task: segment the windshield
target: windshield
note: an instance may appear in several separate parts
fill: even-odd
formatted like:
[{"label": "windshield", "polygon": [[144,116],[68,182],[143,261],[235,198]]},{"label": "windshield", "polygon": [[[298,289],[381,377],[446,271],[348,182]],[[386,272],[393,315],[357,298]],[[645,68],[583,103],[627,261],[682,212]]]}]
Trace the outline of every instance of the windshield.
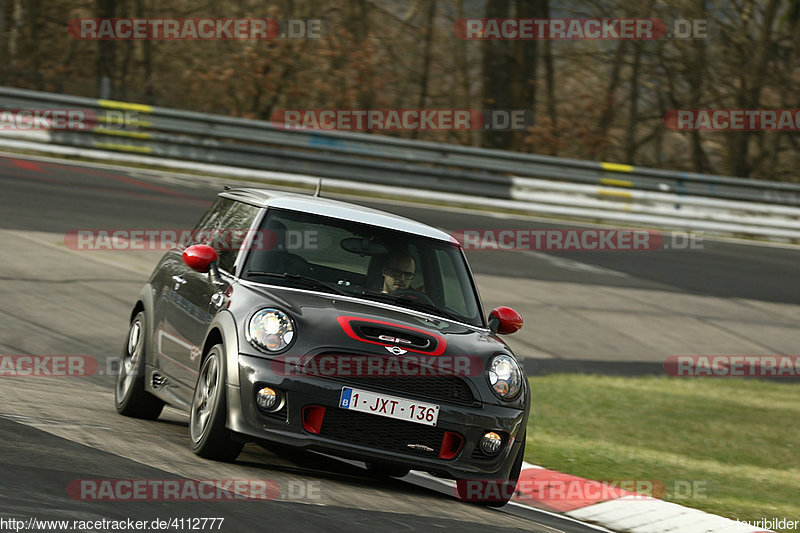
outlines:
[{"label": "windshield", "polygon": [[478,326],[484,327],[477,295],[460,248],[450,243],[383,228],[305,213],[270,209],[264,219],[244,266],[243,277],[253,281],[335,293],[389,303]]}]

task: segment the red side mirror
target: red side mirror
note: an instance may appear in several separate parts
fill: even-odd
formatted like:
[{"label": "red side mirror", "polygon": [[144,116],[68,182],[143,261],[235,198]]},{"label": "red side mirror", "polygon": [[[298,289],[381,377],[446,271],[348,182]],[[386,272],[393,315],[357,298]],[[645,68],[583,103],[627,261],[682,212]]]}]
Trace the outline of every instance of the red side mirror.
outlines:
[{"label": "red side mirror", "polygon": [[509,307],[501,306],[494,309],[489,316],[489,323],[491,330],[499,334],[510,334],[519,330],[523,324],[523,320],[519,313]]},{"label": "red side mirror", "polygon": [[185,264],[197,272],[204,273],[208,272],[212,263],[218,260],[218,254],[212,247],[205,245],[194,245],[189,247],[183,252],[182,257]]}]

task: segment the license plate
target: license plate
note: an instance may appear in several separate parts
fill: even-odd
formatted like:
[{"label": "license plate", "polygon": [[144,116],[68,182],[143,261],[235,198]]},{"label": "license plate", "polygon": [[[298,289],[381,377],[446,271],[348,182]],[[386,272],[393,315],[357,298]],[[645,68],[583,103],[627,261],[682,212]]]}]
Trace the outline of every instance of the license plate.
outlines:
[{"label": "license plate", "polygon": [[440,409],[439,405],[431,404],[363,390],[344,387],[341,393],[339,407],[346,409],[432,426],[436,426]]}]

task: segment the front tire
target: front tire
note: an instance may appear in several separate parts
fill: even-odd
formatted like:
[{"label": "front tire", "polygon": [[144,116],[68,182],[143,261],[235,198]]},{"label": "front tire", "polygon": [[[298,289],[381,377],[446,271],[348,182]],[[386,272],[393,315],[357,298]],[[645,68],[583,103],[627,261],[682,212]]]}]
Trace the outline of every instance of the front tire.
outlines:
[{"label": "front tire", "polygon": [[210,349],[201,366],[192,401],[189,428],[192,451],[203,458],[229,462],[234,460],[242,450],[244,443],[233,439],[233,434],[226,426],[227,407],[226,392],[225,365],[222,355],[224,349],[220,343]]},{"label": "front tire", "polygon": [[134,318],[131,323],[126,343],[123,349],[115,387],[115,407],[120,414],[132,417],[154,420],[158,418],[164,406],[164,402],[145,390],[146,338],[146,324],[144,312],[139,312]]}]

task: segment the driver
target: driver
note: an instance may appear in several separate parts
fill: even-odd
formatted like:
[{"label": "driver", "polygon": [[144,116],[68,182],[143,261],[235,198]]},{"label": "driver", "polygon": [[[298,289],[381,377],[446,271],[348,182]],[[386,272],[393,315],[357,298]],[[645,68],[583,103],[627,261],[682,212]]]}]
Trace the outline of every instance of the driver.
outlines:
[{"label": "driver", "polygon": [[382,291],[384,293],[391,293],[398,290],[408,289],[415,275],[415,262],[412,256],[407,252],[394,252],[386,260],[382,269],[382,273],[384,280]]}]

